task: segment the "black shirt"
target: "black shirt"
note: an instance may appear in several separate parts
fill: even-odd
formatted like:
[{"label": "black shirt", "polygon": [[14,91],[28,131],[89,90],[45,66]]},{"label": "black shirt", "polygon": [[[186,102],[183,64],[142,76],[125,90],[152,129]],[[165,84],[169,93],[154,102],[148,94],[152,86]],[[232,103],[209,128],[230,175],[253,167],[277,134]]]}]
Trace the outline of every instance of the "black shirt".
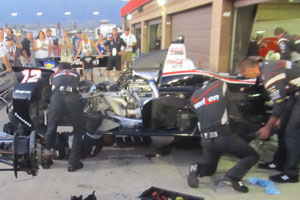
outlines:
[{"label": "black shirt", "polygon": [[279,60],[281,61],[265,61],[261,63],[261,78],[263,82],[265,89],[268,91],[269,95],[273,102],[273,107],[272,116],[278,118],[280,117],[284,110],[286,96],[293,94],[300,89],[300,64],[289,61]]},{"label": "black shirt", "polygon": [[108,51],[112,54],[109,56],[118,56],[118,54],[121,50],[121,46],[126,46],[126,44],[122,38],[118,37],[117,38],[115,41],[113,37],[112,38],[112,39],[108,41],[106,41],[104,45],[108,47]]},{"label": "black shirt", "polygon": [[217,127],[228,123],[227,108],[227,100],[226,98],[227,84],[219,80],[211,82],[202,88],[195,91],[192,95],[190,102],[195,112],[198,119],[200,131],[204,132],[209,131],[215,131]]},{"label": "black shirt", "polygon": [[25,38],[22,42],[22,48],[23,46],[22,51],[25,50],[28,57],[32,56],[31,55],[30,48],[30,41]]},{"label": "black shirt", "polygon": [[93,68],[93,61],[96,59],[94,57],[90,56],[83,56],[85,57],[81,58],[81,61],[84,62],[84,67],[85,69],[89,69]]},{"label": "black shirt", "polygon": [[68,86],[73,88],[77,88],[79,84],[80,78],[80,76],[75,70],[71,69],[66,69],[68,70],[63,70],[58,72],[51,75],[50,80],[50,84],[55,86],[55,88],[59,88],[61,86]]}]

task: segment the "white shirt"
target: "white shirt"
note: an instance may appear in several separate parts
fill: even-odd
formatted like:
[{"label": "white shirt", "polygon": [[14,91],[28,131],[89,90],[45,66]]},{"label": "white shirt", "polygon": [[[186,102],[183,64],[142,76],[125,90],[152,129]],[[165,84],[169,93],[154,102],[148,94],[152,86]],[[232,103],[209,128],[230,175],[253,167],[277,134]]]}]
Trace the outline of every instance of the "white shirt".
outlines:
[{"label": "white shirt", "polygon": [[[48,39],[49,40],[51,45],[53,46],[53,40],[52,36],[48,37],[46,35],[46,39]],[[51,51],[50,57],[54,57],[53,50],[52,48],[52,53]]]},{"label": "white shirt", "polygon": [[82,53],[83,55],[87,55],[87,51],[90,51],[92,54],[92,48],[90,39],[88,39],[88,43],[86,44],[83,39],[81,42],[82,42]]},{"label": "white shirt", "polygon": [[128,47],[128,46],[132,46],[134,45],[132,44],[137,42],[135,35],[131,33],[128,34],[130,35],[126,35],[124,32],[121,36],[122,40],[123,39],[127,46],[125,49],[125,51],[132,51],[132,47]]},{"label": "white shirt", "polygon": [[49,47],[49,40],[47,39],[46,38],[44,42],[43,42],[39,39],[37,39],[36,42],[36,46],[37,48],[41,48],[42,46],[42,49],[41,49],[37,51],[36,50],[35,57],[38,58],[46,58],[48,57]]}]

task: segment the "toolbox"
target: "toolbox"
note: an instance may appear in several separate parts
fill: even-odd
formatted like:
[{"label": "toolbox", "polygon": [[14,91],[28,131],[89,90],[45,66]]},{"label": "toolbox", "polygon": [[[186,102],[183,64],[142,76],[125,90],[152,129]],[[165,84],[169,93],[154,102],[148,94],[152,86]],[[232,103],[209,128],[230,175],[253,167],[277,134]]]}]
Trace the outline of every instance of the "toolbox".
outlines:
[{"label": "toolbox", "polygon": [[200,197],[193,196],[181,193],[168,190],[151,186],[153,187],[151,187],[143,192],[139,197],[142,200],[166,200],[204,200],[204,198]]}]

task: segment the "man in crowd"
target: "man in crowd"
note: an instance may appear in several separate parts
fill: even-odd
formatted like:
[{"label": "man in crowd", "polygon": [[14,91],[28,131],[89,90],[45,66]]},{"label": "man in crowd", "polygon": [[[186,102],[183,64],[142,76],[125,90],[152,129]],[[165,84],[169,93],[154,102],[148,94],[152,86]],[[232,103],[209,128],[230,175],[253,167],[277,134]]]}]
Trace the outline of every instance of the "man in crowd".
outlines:
[{"label": "man in crowd", "polygon": [[50,45],[51,43],[52,48],[51,52],[48,58],[48,60],[53,61],[54,60],[53,45],[54,44],[53,41],[52,33],[51,29],[47,29],[46,32],[46,37],[45,37],[48,41],[49,39]]},{"label": "man in crowd", "polygon": [[131,33],[129,27],[125,28],[125,32],[121,35],[121,37],[124,41],[126,44],[126,46],[123,52],[121,59],[121,71],[125,70],[124,69],[125,61],[126,63],[127,69],[131,64],[132,62],[132,58],[133,48],[136,44],[137,41],[135,35]]},{"label": "man in crowd", "polygon": [[73,126],[73,139],[71,151],[69,156],[68,167],[68,172],[73,172],[82,168],[84,163],[80,162],[81,154],[82,137],[85,132],[85,123],[84,123],[82,106],[80,101],[79,94],[77,89],[79,85],[80,75],[76,71],[72,69],[70,63],[59,63],[59,71],[50,77],[50,84],[52,85],[52,89],[53,93],[50,100],[50,105],[48,115],[48,125],[46,135],[45,137],[46,141],[46,150],[45,154],[48,159],[51,159],[51,149],[54,149],[57,127],[65,115]]},{"label": "man in crowd", "polygon": [[77,33],[73,38],[72,42],[73,44],[74,56],[76,55],[81,43],[81,36],[82,32],[79,30],[78,29]]},{"label": "man in crowd", "polygon": [[64,30],[63,35],[63,39],[62,37],[59,41],[59,46],[61,49],[61,62],[73,63],[72,62],[72,55],[73,47],[71,39],[68,36],[68,31],[66,30]]},{"label": "man in crowd", "polygon": [[2,48],[0,48],[0,56],[1,60],[0,64],[0,68],[2,68],[1,72],[3,70],[4,70],[3,66],[2,65],[4,64],[6,71],[11,72],[12,70],[12,68],[11,68],[9,63],[7,59],[7,57],[3,51],[2,52]]},{"label": "man in crowd", "polygon": [[10,72],[12,71],[11,65],[10,64],[7,59],[7,43],[4,37],[4,31],[1,27],[0,30],[0,43],[1,59],[2,57],[1,62],[1,64],[4,65],[5,69]]},{"label": "man in crowd", "polygon": [[248,187],[243,184],[242,179],[245,175],[257,162],[259,157],[256,151],[245,141],[232,131],[229,125],[229,121],[227,112],[229,103],[227,99],[229,95],[233,95],[227,89],[227,84],[219,80],[217,80],[195,91],[192,96],[190,101],[198,119],[198,127],[201,132],[201,142],[204,154],[203,161],[195,163],[191,165],[188,177],[188,184],[192,187],[198,187],[200,177],[213,175],[216,172],[218,163],[223,153],[228,153],[241,159],[235,166],[228,171],[222,181],[231,186],[236,190],[244,193],[248,192]]},{"label": "man in crowd", "polygon": [[121,69],[121,56],[123,52],[122,53],[121,48],[122,46],[126,47],[126,45],[123,39],[118,36],[118,32],[117,28],[114,28],[113,31],[113,36],[111,40],[105,42],[105,46],[107,50],[108,60],[108,64],[106,72],[106,80],[108,80],[110,76],[110,72],[114,66],[116,70],[115,73],[114,81],[117,81],[118,75],[119,77],[119,72]]},{"label": "man in crowd", "polygon": [[273,161],[270,163],[261,163],[258,167],[266,169],[275,169],[283,172],[269,177],[271,181],[282,183],[294,183],[299,181],[299,169],[298,167],[300,159],[300,78],[300,64],[282,60],[278,61],[264,61],[257,57],[249,57],[240,61],[238,66],[240,74],[244,75],[247,78],[258,78],[263,84],[273,102],[273,107],[272,114],[265,126],[258,130],[259,138],[264,139],[269,139],[272,128],[280,126],[278,138],[278,148]]},{"label": "man in crowd", "polygon": [[30,44],[33,37],[33,36],[32,32],[27,32],[25,37],[22,42],[22,54],[20,58],[20,59],[22,66],[30,66],[32,64],[31,55]]}]

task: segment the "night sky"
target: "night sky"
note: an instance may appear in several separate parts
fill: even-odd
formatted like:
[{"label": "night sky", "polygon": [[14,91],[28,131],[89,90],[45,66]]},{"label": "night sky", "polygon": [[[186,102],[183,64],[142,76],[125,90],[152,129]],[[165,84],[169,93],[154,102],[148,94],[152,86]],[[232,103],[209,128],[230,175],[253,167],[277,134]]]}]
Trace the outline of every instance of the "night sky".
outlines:
[{"label": "night sky", "polygon": [[[99,23],[100,20],[104,19],[108,19],[111,23],[121,25],[120,9],[127,3],[121,0],[0,0],[1,4],[0,9],[0,26],[6,23],[10,25],[15,24],[22,24],[24,25],[28,24],[32,25],[38,23],[47,25],[51,24],[55,24],[59,22],[63,24],[77,22],[78,24],[91,23]],[[65,11],[70,11],[71,15],[68,16],[64,15]],[[100,11],[98,16],[93,15],[93,11]],[[19,13],[15,18],[10,14],[15,12]],[[37,16],[36,13],[41,12],[44,14],[41,16]]]}]

